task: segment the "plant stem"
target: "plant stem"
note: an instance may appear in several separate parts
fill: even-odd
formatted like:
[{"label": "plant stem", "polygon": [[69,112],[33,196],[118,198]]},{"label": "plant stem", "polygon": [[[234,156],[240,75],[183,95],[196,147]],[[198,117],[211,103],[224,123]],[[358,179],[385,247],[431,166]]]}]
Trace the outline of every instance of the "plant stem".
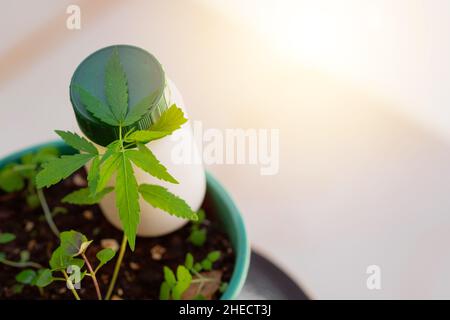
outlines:
[{"label": "plant stem", "polygon": [[100,289],[95,273],[92,268],[92,267],[84,253],[82,253],[82,256],[90,273],[96,290],[97,296],[99,300],[102,300],[102,297]]},{"label": "plant stem", "polygon": [[59,238],[60,233],[53,220],[52,215],[52,214],[49,208],[43,192],[42,189],[37,189],[37,194],[41,204],[41,206],[44,212],[45,217],[50,228],[55,235]]},{"label": "plant stem", "polygon": [[[81,300],[78,294],[74,288],[73,287],[69,290],[71,290],[73,294],[76,299],[77,300]],[[69,281],[69,278],[67,274],[64,270],[60,271],[62,272],[67,282]]]},{"label": "plant stem", "polygon": [[126,250],[127,244],[127,238],[124,233],[119,253],[119,255],[116,262],[113,275],[110,283],[108,289],[105,299],[105,300],[109,300],[110,299],[113,292],[118,275],[123,258]]},{"label": "plant stem", "polygon": [[11,261],[4,259],[6,260],[0,260],[0,263],[2,263],[8,266],[19,268],[32,267],[38,269],[42,268],[43,267],[39,264],[34,262],[17,262]]}]

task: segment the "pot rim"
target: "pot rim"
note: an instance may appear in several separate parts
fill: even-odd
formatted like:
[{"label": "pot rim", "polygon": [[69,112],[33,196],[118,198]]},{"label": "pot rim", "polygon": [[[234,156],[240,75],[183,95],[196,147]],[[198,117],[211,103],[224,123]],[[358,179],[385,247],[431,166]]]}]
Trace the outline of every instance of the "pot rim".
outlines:
[{"label": "pot rim", "polygon": [[[222,300],[236,299],[244,284],[248,272],[250,261],[250,246],[242,215],[229,194],[216,178],[206,170],[207,187],[215,191],[221,206],[224,207],[229,216],[230,225],[236,230],[236,240],[233,244],[233,248],[235,252],[235,263],[233,272],[227,288],[220,298]],[[23,155],[45,147],[54,147],[62,151],[62,153],[74,151],[75,150],[60,140],[58,140],[36,144],[11,153],[4,157],[0,158],[0,169],[9,163],[18,161]]]}]

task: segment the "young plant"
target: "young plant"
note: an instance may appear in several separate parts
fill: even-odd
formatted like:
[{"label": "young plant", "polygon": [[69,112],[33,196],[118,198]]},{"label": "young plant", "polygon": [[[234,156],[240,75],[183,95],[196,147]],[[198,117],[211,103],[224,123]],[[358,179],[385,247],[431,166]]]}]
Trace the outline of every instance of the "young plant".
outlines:
[{"label": "young plant", "polygon": [[212,251],[200,262],[195,262],[192,254],[187,252],[184,265],[179,265],[177,268],[176,277],[171,269],[166,266],[163,267],[164,279],[160,288],[160,300],[180,300],[185,292],[189,289],[191,285],[198,285],[193,299],[202,300],[205,298],[201,293],[204,286],[207,282],[221,283],[219,290],[225,290],[227,285],[225,282],[221,282],[215,277],[208,276],[207,273],[200,273],[203,271],[211,271],[214,263],[219,259],[221,255],[220,251]]},{"label": "young plant", "polygon": [[[5,253],[0,251],[0,263],[11,267],[22,268],[31,267],[36,268],[38,269],[43,267],[39,264],[35,262],[29,261],[29,252],[25,250],[24,250],[20,252],[20,260],[18,261],[12,261],[7,259]],[[0,244],[5,244],[13,241],[17,238],[14,234],[10,233],[1,233],[0,231]]]},{"label": "young plant", "polygon": [[32,209],[36,208],[40,204],[44,212],[44,216],[50,228],[55,235],[59,237],[59,231],[54,222],[44,194],[42,189],[37,187],[35,181],[36,175],[42,164],[57,157],[59,153],[57,148],[47,147],[41,149],[35,153],[28,153],[21,158],[21,163],[9,164],[0,170],[0,189],[1,189],[8,193],[13,192],[20,191],[25,188],[27,205]]},{"label": "young plant", "polygon": [[[105,152],[101,153],[93,143],[74,133],[63,131],[55,132],[69,145],[81,152],[73,155],[65,155],[47,162],[35,178],[38,188],[48,187],[57,183],[91,161],[91,166],[88,173],[88,187],[74,192],[65,197],[63,201],[78,204],[91,204],[99,202],[104,195],[114,190],[116,203],[124,233],[122,242],[112,278],[106,296],[106,300],[111,297],[127,245],[134,251],[138,224],[140,217],[139,196],[153,206],[181,218],[196,220],[197,216],[185,201],[170,192],[162,186],[150,184],[144,184],[138,185],[133,168],[132,163],[156,178],[173,183],[179,183],[159,161],[152,152],[145,144],[151,141],[163,138],[171,134],[187,121],[182,111],[173,103],[148,130],[128,130],[128,126],[132,125],[148,112],[155,95],[151,93],[130,109],[129,106],[127,77],[120,62],[118,50],[115,49],[106,65],[105,76],[105,94],[107,103],[105,103],[78,85],[73,88],[79,94],[80,100],[91,114],[104,123],[116,127],[118,139],[108,145]],[[115,187],[106,186],[115,174]]]},{"label": "young plant", "polygon": [[202,227],[203,222],[204,224],[205,218],[205,213],[203,209],[200,209],[197,213],[198,219],[197,221],[193,221],[192,223],[190,235],[189,234],[188,241],[189,241],[194,245],[198,247],[199,247],[203,246],[207,238],[207,232],[206,228]]}]

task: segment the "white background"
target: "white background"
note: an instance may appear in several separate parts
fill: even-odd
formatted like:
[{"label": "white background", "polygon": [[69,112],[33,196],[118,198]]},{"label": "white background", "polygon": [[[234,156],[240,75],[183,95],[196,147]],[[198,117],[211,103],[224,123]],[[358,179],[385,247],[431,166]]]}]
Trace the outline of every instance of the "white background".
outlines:
[{"label": "white background", "polygon": [[[213,166],[209,168],[230,191],[244,215],[253,245],[276,260],[298,280],[313,298],[450,298],[450,146],[450,91],[448,87],[450,76],[450,2],[443,0],[421,1],[417,0],[263,1],[206,1],[60,1],[1,1],[0,26],[0,156],[33,144],[56,138],[52,129],[72,129],[75,124],[68,97],[69,79],[76,66],[85,56],[103,46],[120,43],[138,45],[154,53],[183,94],[191,119],[202,120],[206,128],[280,128],[280,173],[274,176],[260,176],[256,166]],[[80,4],[82,12],[82,30],[70,31],[65,28],[66,6],[72,3]],[[366,266],[378,264],[382,271],[382,291],[371,291],[366,288]]]}]

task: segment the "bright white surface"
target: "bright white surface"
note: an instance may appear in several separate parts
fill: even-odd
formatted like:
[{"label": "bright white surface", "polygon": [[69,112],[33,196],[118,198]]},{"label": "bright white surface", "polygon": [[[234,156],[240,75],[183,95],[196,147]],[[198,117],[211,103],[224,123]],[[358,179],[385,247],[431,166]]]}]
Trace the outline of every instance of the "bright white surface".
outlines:
[{"label": "bright white surface", "polygon": [[[280,173],[275,176],[260,176],[258,168],[250,166],[214,166],[210,168],[233,195],[245,216],[253,244],[277,259],[302,283],[314,298],[450,298],[450,253],[447,248],[450,241],[450,148],[445,134],[450,132],[449,95],[449,5],[447,1],[367,1],[338,1],[306,3],[317,19],[303,21],[321,28],[318,37],[310,37],[306,26],[298,23],[305,9],[296,11],[287,7],[304,5],[266,1],[257,7],[252,0],[240,7],[237,1],[144,1],[96,1],[95,9],[90,1],[80,1],[83,18],[82,31],[67,31],[64,22],[66,4],[74,1],[27,2],[25,10],[14,1],[3,1],[0,49],[0,66],[14,65],[6,71],[0,70],[0,125],[4,139],[0,142],[0,155],[55,137],[51,130],[74,128],[74,119],[68,99],[68,85],[71,74],[81,59],[100,47],[116,43],[128,43],[144,47],[158,57],[183,94],[192,119],[202,119],[205,127],[228,128],[280,128]],[[382,291],[368,291],[365,286],[365,269],[372,263],[382,267]],[[275,5],[279,7],[278,17],[287,14],[288,25],[298,31],[286,39],[276,39],[283,26],[283,18],[274,24],[265,20]],[[362,16],[369,2],[379,16],[368,25]],[[18,46],[34,54],[25,55],[26,61],[12,49]],[[345,40],[341,43],[331,41],[330,32]],[[334,19],[332,24],[319,24],[328,17]],[[253,16],[260,16],[258,25],[252,22]],[[28,42],[20,46],[22,38]]]}]

